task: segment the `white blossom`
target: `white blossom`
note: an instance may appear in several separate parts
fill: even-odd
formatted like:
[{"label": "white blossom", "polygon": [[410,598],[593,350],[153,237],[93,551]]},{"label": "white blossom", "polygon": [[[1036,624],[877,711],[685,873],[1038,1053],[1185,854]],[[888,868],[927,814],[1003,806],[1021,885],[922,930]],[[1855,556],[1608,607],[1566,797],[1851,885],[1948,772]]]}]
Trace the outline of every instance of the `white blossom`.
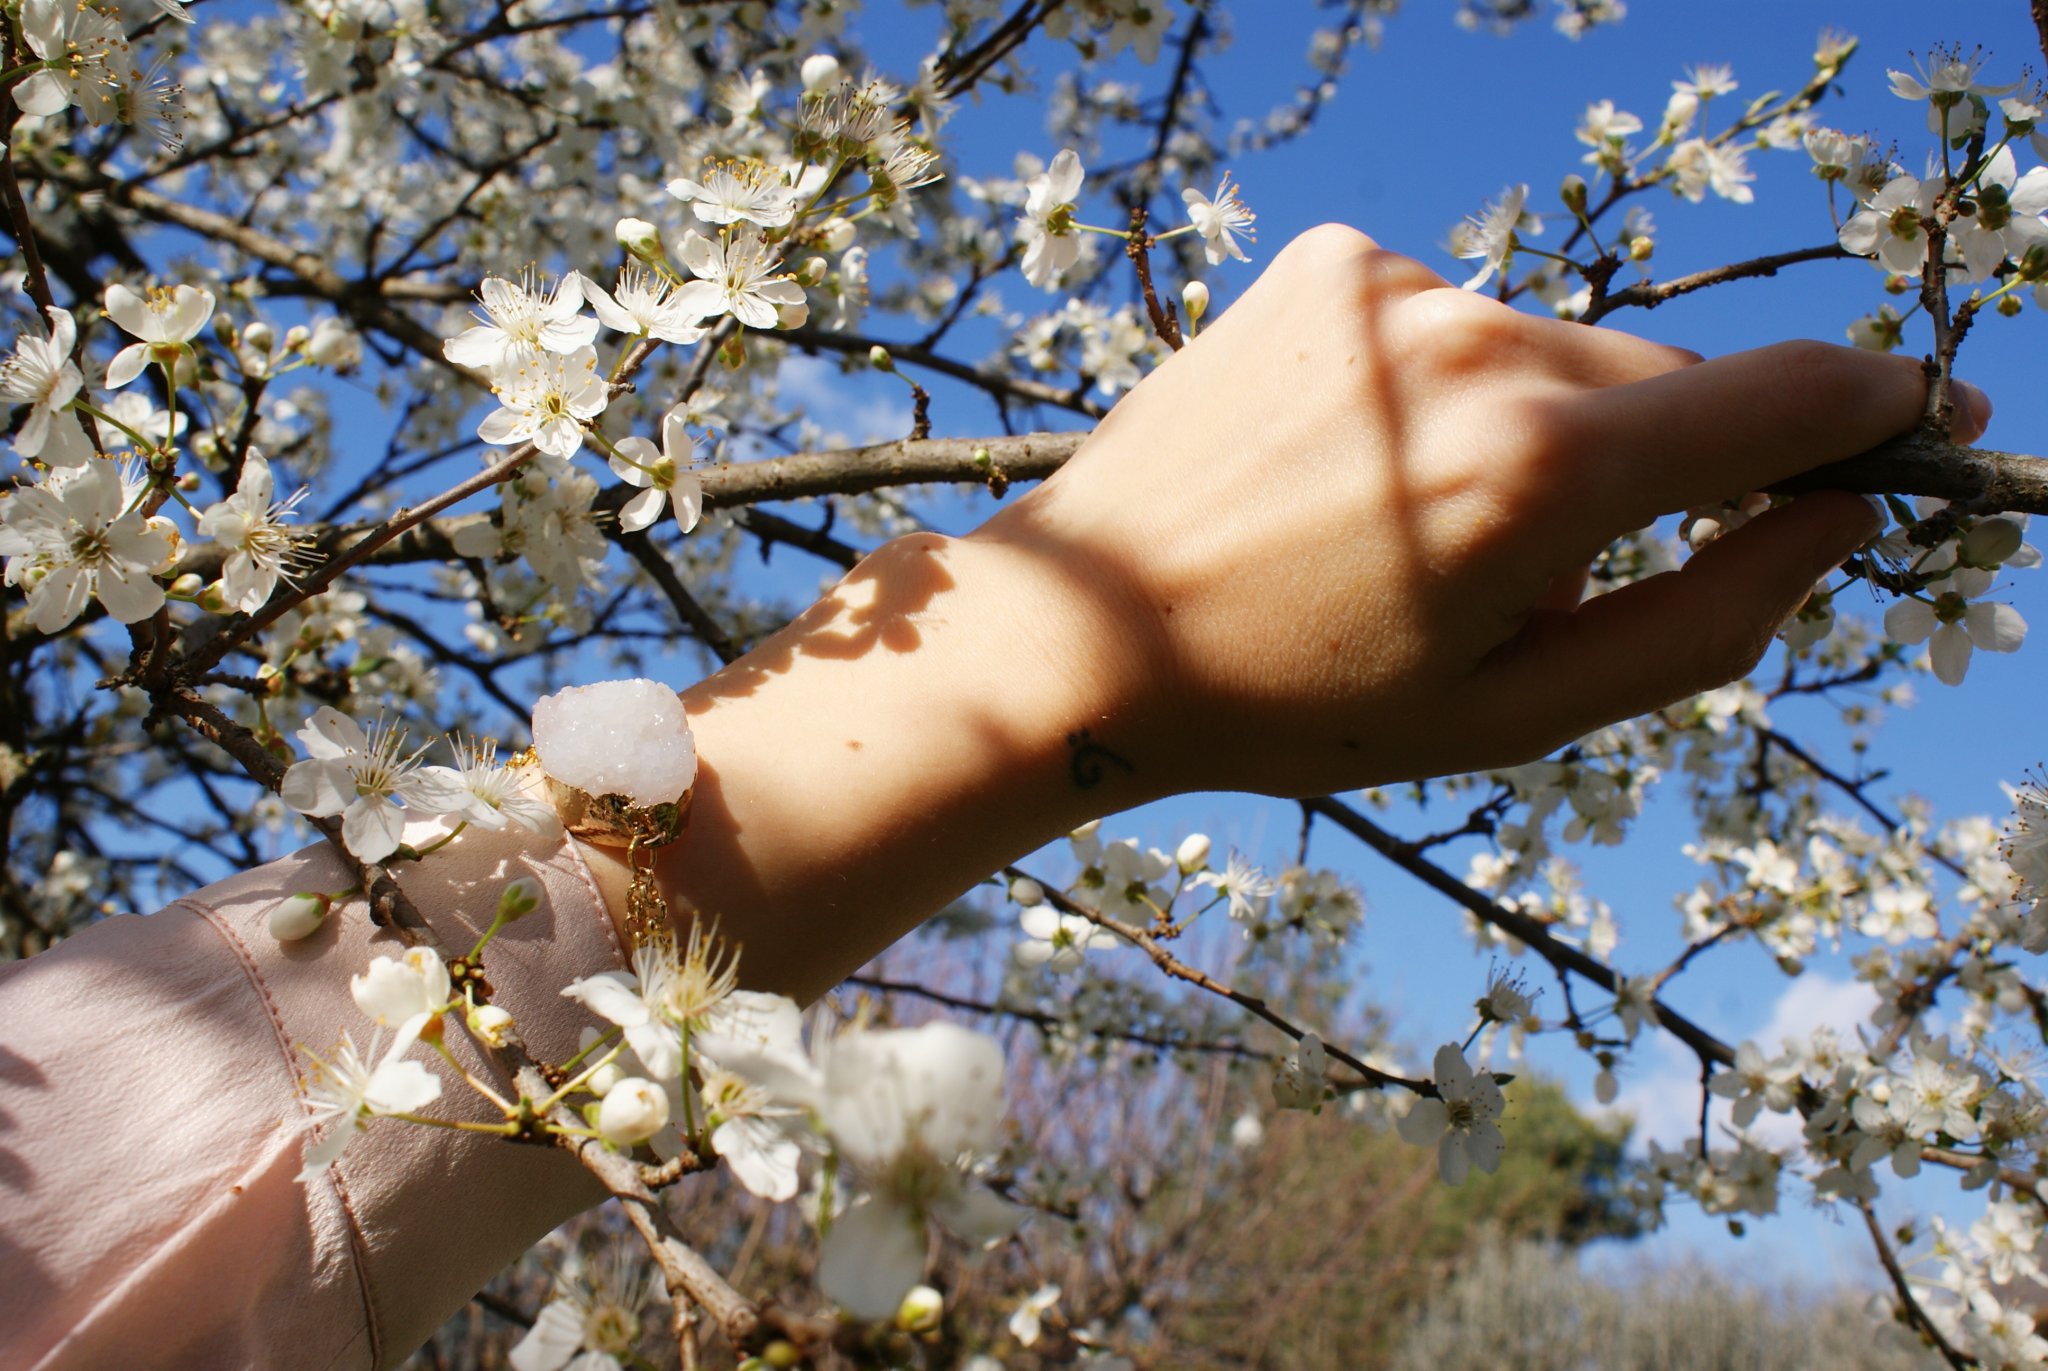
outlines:
[{"label": "white blossom", "polygon": [[758,162],[714,161],[709,164],[701,181],[680,177],[668,181],[667,190],[671,195],[689,205],[696,218],[708,224],[726,225],[744,221],[769,229],[789,225],[796,212],[797,193],[775,169]]},{"label": "white blossom", "polygon": [[306,493],[303,488],[284,501],[273,501],[274,485],[270,463],[253,447],[247,452],[235,493],[209,507],[198,519],[197,532],[229,548],[221,576],[222,594],[229,608],[254,614],[270,598],[280,578],[289,578],[302,556],[301,535],[282,524]]},{"label": "white blossom", "polygon": [[674,298],[678,308],[706,317],[729,314],[744,326],[765,330],[777,327],[779,307],[802,305],[805,299],[802,287],[780,269],[774,250],[754,225],[746,224],[711,238],[687,231],[678,256],[696,279],[679,288]]},{"label": "white blossom", "polygon": [[431,947],[410,948],[398,957],[377,956],[365,971],[351,976],[350,993],[359,1009],[379,1025],[396,1029],[398,1036],[392,1052],[399,1053],[421,1037],[432,1019],[446,1009],[451,997],[451,982],[447,967]]},{"label": "white blossom", "polygon": [[1054,972],[1066,972],[1081,965],[1088,950],[1115,948],[1118,940],[1115,935],[1080,915],[1064,914],[1049,904],[1038,904],[1022,911],[1019,922],[1027,938],[1013,946],[1014,959],[1024,967],[1043,967]]},{"label": "white blossom", "polygon": [[15,102],[24,115],[49,116],[75,104],[94,127],[121,120],[122,99],[130,73],[136,70],[123,25],[112,11],[77,0],[23,0],[18,18],[21,38],[36,58],[48,64],[30,72],[12,91]]},{"label": "white blossom", "polygon": [[1450,250],[1455,258],[1480,260],[1480,269],[1461,285],[1464,290],[1477,290],[1510,264],[1519,233],[1538,234],[1541,230],[1540,221],[1524,210],[1529,188],[1524,184],[1507,189],[1498,201],[1488,203],[1477,216],[1472,216],[1451,231]]},{"label": "white blossom", "polygon": [[701,480],[692,469],[695,441],[686,428],[685,411],[680,406],[665,413],[661,426],[662,442],[659,451],[649,439],[634,434],[618,441],[608,463],[616,476],[642,491],[620,508],[620,527],[632,532],[653,525],[672,496],[676,519],[683,533],[693,530],[701,516],[703,500]]},{"label": "white blossom", "polygon": [[582,314],[585,278],[573,271],[550,287],[529,271],[518,283],[499,277],[485,277],[477,294],[484,310],[479,323],[443,343],[443,353],[451,363],[482,369],[493,376],[532,365],[543,353],[571,354],[593,343],[599,325],[597,319]]},{"label": "white blossom", "polygon": [[1473,1166],[1490,1175],[1496,1170],[1504,1153],[1505,1141],[1497,1123],[1505,1104],[1501,1089],[1489,1072],[1474,1072],[1456,1043],[1447,1043],[1438,1049],[1434,1061],[1434,1080],[1439,1097],[1418,1097],[1396,1127],[1401,1137],[1412,1145],[1437,1147],[1440,1177],[1448,1184],[1460,1184]]},{"label": "white blossom", "polygon": [[442,812],[487,829],[502,829],[510,825],[535,832],[550,832],[558,822],[552,807],[540,792],[540,769],[498,762],[495,740],[471,740],[454,744],[458,766],[422,766],[421,778],[435,785]]},{"label": "white blossom", "polygon": [[495,392],[501,407],[483,420],[476,433],[486,443],[509,446],[530,442],[540,451],[561,458],[573,457],[584,442],[584,423],[604,411],[610,394],[593,349],[585,344],[566,354],[551,351],[535,353],[501,370]]},{"label": "white blossom", "polygon": [[70,311],[52,306],[47,312],[51,329],[47,338],[25,331],[17,340],[14,353],[0,368],[0,398],[16,404],[28,404],[31,410],[14,436],[13,447],[22,457],[40,458],[52,466],[81,466],[94,452],[76,413],[66,408],[83,386],[83,377],[70,355],[76,342],[76,326]]},{"label": "white blossom", "polygon": [[141,340],[120,350],[111,361],[104,381],[110,390],[123,387],[139,375],[150,361],[174,369],[191,341],[212,317],[216,302],[210,291],[184,284],[167,289],[155,286],[142,295],[119,282],[108,285],[103,298],[106,315],[121,329]]},{"label": "white blossom", "polygon": [[1251,226],[1256,217],[1242,202],[1238,187],[1233,185],[1230,174],[1226,171],[1212,199],[1191,186],[1181,193],[1191,221],[1204,242],[1205,255],[1210,265],[1220,265],[1227,257],[1242,261],[1249,260],[1234,236],[1241,232],[1248,238],[1256,238]]},{"label": "white blossom", "polygon": [[[374,1067],[358,1052],[350,1035],[344,1030],[330,1062],[315,1058],[305,1091],[311,1114],[309,1128],[326,1128],[323,1136],[304,1150],[300,1182],[318,1181],[338,1158],[355,1133],[365,1128],[370,1118],[417,1112],[439,1097],[442,1087],[438,1078],[420,1062],[402,1059],[411,1042],[401,1037]],[[372,1039],[369,1056],[377,1057],[380,1035]]]},{"label": "white blossom", "polygon": [[648,1306],[668,1299],[659,1272],[645,1267],[621,1243],[608,1261],[592,1270],[580,1256],[571,1259],[558,1274],[551,1297],[530,1328],[511,1349],[507,1357],[513,1371],[616,1371],[640,1363],[635,1350],[644,1332],[643,1315]]},{"label": "white blossom", "polygon": [[375,720],[367,730],[331,706],[321,706],[297,734],[309,755],[286,770],[279,790],[286,805],[312,817],[343,817],[343,840],[352,854],[365,863],[381,862],[399,848],[404,820],[401,802],[427,813],[443,812],[436,807],[451,798],[437,778],[419,774],[419,753],[401,756],[405,733]]},{"label": "white blossom", "polygon": [[1050,287],[1078,258],[1081,242],[1073,220],[1085,173],[1077,152],[1063,148],[1046,170],[1029,182],[1023,215],[1017,221],[1024,247],[1022,268],[1028,282],[1041,288]]},{"label": "white blossom", "polygon": [[1969,601],[1961,588],[1941,589],[1942,584],[1956,585],[1953,579],[1932,586],[1933,598],[1907,597],[1894,602],[1883,617],[1886,635],[1903,645],[1927,642],[1934,675],[1945,684],[1957,687],[1965,678],[1974,648],[2003,653],[2015,652],[2023,645],[2027,624],[2017,610],[2008,605]]},{"label": "white blossom", "polygon": [[621,269],[615,283],[615,293],[607,291],[586,278],[581,288],[603,326],[629,336],[652,337],[682,346],[696,342],[705,334],[701,316],[680,304],[676,285],[667,275],[651,270],[637,260]]},{"label": "white blossom", "polygon": [[176,539],[167,521],[145,518],[132,506],[139,491],[110,459],[93,457],[81,465],[52,469],[41,483],[19,488],[0,505],[0,555],[6,556],[5,584],[25,587],[31,620],[39,632],[53,633],[72,622],[95,597],[118,623],[134,623],[152,616],[164,603],[164,590],[153,577],[176,556]]}]

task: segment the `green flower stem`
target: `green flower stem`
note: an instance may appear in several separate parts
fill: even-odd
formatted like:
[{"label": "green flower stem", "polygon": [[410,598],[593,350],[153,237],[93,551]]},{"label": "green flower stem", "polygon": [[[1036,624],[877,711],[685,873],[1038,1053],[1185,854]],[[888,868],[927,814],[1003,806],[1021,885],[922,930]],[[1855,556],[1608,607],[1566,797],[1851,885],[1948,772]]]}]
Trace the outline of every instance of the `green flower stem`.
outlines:
[{"label": "green flower stem", "polygon": [[508,1120],[517,1118],[518,1108],[470,1073],[450,1052],[441,1036],[431,1040],[435,1051],[476,1091],[492,1101],[506,1116]]},{"label": "green flower stem", "polygon": [[450,843],[464,831],[468,825],[468,820],[463,820],[452,831],[423,848],[415,849],[400,855],[408,855],[411,860],[420,860]]},{"label": "green flower stem", "polygon": [[693,1097],[695,1091],[690,1079],[690,1029],[687,1022],[680,1026],[682,1102],[684,1114],[684,1137],[694,1150],[697,1145],[697,1133]]},{"label": "green flower stem", "polygon": [[568,1094],[581,1087],[598,1072],[616,1061],[624,1049],[624,1043],[616,1045],[603,1057],[586,1068],[548,1097],[535,1105],[536,1112],[544,1114],[556,1107]]},{"label": "green flower stem", "polygon": [[1583,277],[1587,270],[1583,265],[1568,257],[1552,252],[1530,246],[1517,239],[1513,251],[1517,254],[1524,254],[1552,260],[1570,268]]},{"label": "green flower stem", "polygon": [[829,1235],[832,1223],[838,1156],[835,1150],[826,1156],[820,1174],[818,1217],[819,1236],[821,1241]]},{"label": "green flower stem", "polygon": [[453,1130],[483,1133],[508,1137],[513,1135],[517,1126],[511,1122],[491,1123],[437,1119],[408,1112],[401,1112],[384,1116],[422,1125]]},{"label": "green flower stem", "polygon": [[586,1056],[616,1039],[622,1031],[619,1027],[615,1026],[596,1038],[560,1065],[560,1069],[567,1071],[574,1069]]},{"label": "green flower stem", "polygon": [[93,405],[81,395],[68,403],[65,408],[88,414],[98,422],[110,425],[120,430],[129,437],[139,450],[154,449],[157,445],[150,439],[108,413]]}]

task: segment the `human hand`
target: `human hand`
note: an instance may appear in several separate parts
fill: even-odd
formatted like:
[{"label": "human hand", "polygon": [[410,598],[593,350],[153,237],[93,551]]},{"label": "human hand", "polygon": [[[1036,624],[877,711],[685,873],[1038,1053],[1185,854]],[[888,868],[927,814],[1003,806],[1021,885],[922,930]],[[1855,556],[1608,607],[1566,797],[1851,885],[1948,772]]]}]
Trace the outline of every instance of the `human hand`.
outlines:
[{"label": "human hand", "polygon": [[[1294,240],[1234,307],[1122,401],[1066,468],[971,537],[1041,555],[1053,592],[1117,604],[1121,634],[1073,647],[1102,685],[1108,742],[1165,790],[1232,788],[1294,795],[1527,761],[1591,730],[1746,674],[1819,579],[1877,530],[1879,519],[1862,497],[1823,491],[1766,514],[1694,555],[1684,567],[1579,604],[1586,564],[1615,537],[1675,510],[1732,498],[1910,429],[1924,406],[1924,376],[1912,359],[1797,341],[1711,360],[1620,333],[1527,315],[1463,290],[1350,229],[1326,225]],[[1958,424],[1980,433],[1989,405],[1967,390]]]}]

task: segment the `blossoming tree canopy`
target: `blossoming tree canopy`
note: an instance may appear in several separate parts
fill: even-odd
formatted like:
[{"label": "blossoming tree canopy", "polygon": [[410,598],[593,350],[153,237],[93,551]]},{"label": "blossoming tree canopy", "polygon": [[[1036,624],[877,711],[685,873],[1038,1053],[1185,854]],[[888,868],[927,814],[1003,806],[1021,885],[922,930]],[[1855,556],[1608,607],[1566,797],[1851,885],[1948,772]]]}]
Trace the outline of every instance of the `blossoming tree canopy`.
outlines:
[{"label": "blossoming tree canopy", "polygon": [[[317,831],[351,875],[341,886],[290,892],[262,924],[291,957],[314,958],[337,921],[374,920],[406,946],[342,967],[358,1017],[303,1048],[302,1181],[328,1187],[362,1141],[415,1127],[563,1148],[602,1182],[647,1258],[569,1262],[511,1358],[520,1369],[624,1365],[667,1334],[651,1303],[707,1310],[738,1357],[828,1350],[848,1320],[932,1335],[946,1298],[924,1283],[932,1251],[1045,1242],[1046,1218],[1087,1219],[1009,1119],[1004,1070],[1123,1052],[1189,1090],[1227,1089],[1243,1146],[1280,1110],[1320,1128],[1389,1128],[1449,1185],[1492,1174],[1516,1148],[1512,1075],[1578,1072],[1603,1106],[1668,1045],[1686,1057],[1685,1137],[1650,1137],[1625,1193],[1647,1225],[1681,1209],[1733,1224],[1811,1200],[1868,1229],[1895,1319],[1951,1366],[2048,1365],[2048,1343],[2000,1291],[2042,1274],[2040,953],[2048,949],[2048,791],[2014,734],[2004,812],[1946,816],[1891,787],[1873,721],[1920,686],[1982,691],[1990,655],[2026,652],[2030,516],[2048,510],[2039,460],[1964,443],[1990,416],[1963,376],[1984,353],[2034,355],[2048,294],[2048,104],[2021,51],[1960,45],[1866,52],[1850,34],[1740,35],[1667,70],[1620,65],[1480,182],[1438,147],[1404,172],[1465,206],[1411,243],[1455,305],[1522,309],[1582,345],[1602,326],[1662,327],[1722,288],[1764,294],[1828,272],[1857,303],[1772,324],[1925,358],[1920,426],[1807,479],[1725,491],[1596,549],[1548,592],[1548,614],[1733,551],[1806,488],[1867,492],[1885,527],[1812,585],[1754,675],[1585,735],[1542,759],[1285,809],[1289,842],[1212,843],[1184,817],[1091,821],[947,912],[985,954],[976,987],[869,975],[812,1011],[744,983],[763,958],[710,910],[641,933],[615,967],[558,986],[584,1031],[575,1054],[540,1055],[491,983],[543,903],[537,878],[503,869],[476,892],[483,930],[453,947],[419,917],[407,883],[481,830],[557,839],[550,779],[680,831],[701,766],[673,687],[705,673],[739,697],[789,669],[765,644],[828,581],[895,536],[955,527],[1057,470],[1119,399],[1211,330],[1307,214],[1282,168],[1329,124],[1372,47],[1436,42],[1389,0],[1259,11],[1257,27],[1300,21],[1310,73],[1268,112],[1231,89],[1231,39],[1263,36],[1220,0],[1089,0],[1016,8],[963,0],[868,16],[834,0],[724,0],[627,11],[373,1],[212,12],[170,0],[24,1],[7,11],[11,350],[0,372],[20,468],[0,500],[6,642],[0,657],[0,946],[36,954],[108,912],[177,896]],[[1368,926],[1361,882],[1426,898],[1495,965],[1458,970],[1453,1028],[1374,1030],[1315,988],[1401,954]],[[814,1234],[816,1304],[798,1313],[748,1297],[681,1244],[668,1204],[714,1165]],[[1859,1022],[1769,1040],[1695,1015],[1684,989],[1723,963],[1754,977],[1834,966],[1869,992]],[[1587,872],[1661,803],[1691,824],[1670,917],[1602,892]],[[1138,1324],[1066,1320],[1058,1284],[1033,1280],[961,1352],[1050,1346],[1109,1364]],[[818,612],[831,653],[911,655],[925,626],[856,571]],[[1600,43],[1625,17],[1619,0],[1561,0],[1515,44]],[[1083,791],[1135,767],[1110,728],[1074,721],[1058,766]],[[1940,1175],[1968,1209],[1892,1223],[1893,1180]],[[634,829],[619,869],[638,911],[662,905],[649,829]],[[1463,27],[1509,31],[1544,6],[1461,0]],[[2027,6],[2008,0],[1998,43],[2032,42]],[[1883,99],[1881,128],[1836,113],[1861,91]]]}]

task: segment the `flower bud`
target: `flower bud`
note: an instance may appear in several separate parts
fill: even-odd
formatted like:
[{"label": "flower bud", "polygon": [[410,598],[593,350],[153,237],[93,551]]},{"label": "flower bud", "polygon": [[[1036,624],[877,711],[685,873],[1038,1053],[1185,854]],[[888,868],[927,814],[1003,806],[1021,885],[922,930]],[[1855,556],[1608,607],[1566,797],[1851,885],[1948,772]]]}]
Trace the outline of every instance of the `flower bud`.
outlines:
[{"label": "flower bud", "polygon": [[269,931],[279,942],[292,942],[308,937],[319,930],[332,905],[328,895],[317,892],[299,892],[286,899],[273,909],[269,919]]},{"label": "flower bud", "polygon": [[469,1007],[465,1020],[468,1030],[475,1039],[487,1046],[497,1049],[505,1046],[515,1025],[514,1017],[507,1011],[495,1005],[487,1005]]},{"label": "flower bud", "polygon": [[1564,178],[1560,188],[1560,197],[1566,208],[1575,215],[1583,215],[1587,205],[1588,193],[1587,183],[1583,177],[1576,174],[1570,174]]},{"label": "flower bud", "polygon": [[762,1360],[777,1371],[793,1371],[802,1364],[803,1358],[799,1348],[786,1340],[778,1339],[770,1342],[763,1350]]},{"label": "flower bud", "polygon": [[815,288],[823,283],[829,271],[829,263],[821,256],[811,256],[803,261],[795,274],[797,282],[806,287]]},{"label": "flower bud", "polygon": [[925,1332],[937,1327],[944,1311],[943,1295],[933,1287],[920,1284],[912,1288],[904,1297],[895,1316],[896,1327],[908,1332]]},{"label": "flower bud", "polygon": [[1184,287],[1182,293],[1182,301],[1185,312],[1191,324],[1198,322],[1206,314],[1210,300],[1210,293],[1206,284],[1200,281],[1190,281]]},{"label": "flower bud", "polygon": [[271,350],[275,339],[275,331],[268,323],[258,320],[250,323],[241,333],[241,343],[244,348],[267,355]]},{"label": "flower bud", "polygon": [[619,218],[615,226],[615,237],[622,247],[637,258],[649,261],[664,259],[665,252],[657,227],[647,220],[631,216]]},{"label": "flower bud", "polygon": [[1996,308],[2001,317],[2016,317],[2022,312],[2023,306],[2018,296],[2007,293],[1999,298]]},{"label": "flower bud", "polygon": [[1211,850],[1211,841],[1207,835],[1200,833],[1189,834],[1176,849],[1176,862],[1181,872],[1190,872],[1204,868]]},{"label": "flower bud", "polygon": [[841,67],[837,58],[829,53],[817,53],[805,59],[800,68],[800,77],[805,93],[822,92],[838,85],[841,79]]},{"label": "flower bud", "polygon": [[597,1130],[606,1141],[620,1146],[631,1147],[646,1141],[667,1124],[670,1113],[668,1097],[659,1086],[643,1078],[621,1079],[604,1097],[597,1116]]},{"label": "flower bud", "polygon": [[1884,279],[1882,288],[1889,294],[1899,295],[1918,290],[1918,280],[1896,273],[1888,273]]},{"label": "flower bud", "polygon": [[311,330],[302,324],[290,326],[284,337],[284,348],[288,351],[296,351],[306,347],[312,336]]},{"label": "flower bud", "polygon": [[1019,877],[1012,881],[1008,889],[1009,900],[1021,907],[1029,908],[1044,902],[1044,890],[1038,882],[1027,877]]},{"label": "flower bud", "polygon": [[167,595],[172,598],[190,599],[200,592],[204,584],[203,579],[196,573],[188,572],[177,577],[167,589]]},{"label": "flower bud", "polygon": [[1618,1083],[1612,1071],[1604,1069],[1597,1074],[1594,1086],[1595,1101],[1603,1105],[1612,1105],[1618,1093]]},{"label": "flower bud", "polygon": [[198,473],[189,471],[180,474],[176,483],[178,490],[183,493],[189,494],[198,491],[200,484]]},{"label": "flower bud", "polygon": [[1970,566],[1984,568],[2000,566],[2017,554],[2022,544],[2022,533],[2018,523],[2003,517],[1994,517],[1981,520],[1963,536],[1959,548],[1959,560]]},{"label": "flower bud", "polygon": [[497,908],[497,918],[506,922],[516,921],[537,909],[540,903],[541,887],[534,877],[520,877],[507,884],[501,893]]},{"label": "flower bud", "polygon": [[840,253],[853,245],[857,234],[856,226],[843,216],[835,216],[824,221],[819,227],[820,244],[828,253]]},{"label": "flower bud", "polygon": [[777,328],[782,329],[792,329],[802,327],[807,320],[809,313],[808,301],[800,301],[796,303],[777,305]]},{"label": "flower bud", "polygon": [[879,371],[886,372],[893,372],[895,368],[891,354],[884,346],[877,344],[870,348],[869,357],[870,366]]},{"label": "flower bud", "polygon": [[222,585],[219,581],[208,585],[198,597],[197,602],[202,609],[211,614],[223,615],[229,612],[229,605]]},{"label": "flower bud", "polygon": [[1629,242],[1629,255],[1631,260],[1638,263],[1650,260],[1653,255],[1655,246],[1653,239],[1645,235],[1639,235]]}]

